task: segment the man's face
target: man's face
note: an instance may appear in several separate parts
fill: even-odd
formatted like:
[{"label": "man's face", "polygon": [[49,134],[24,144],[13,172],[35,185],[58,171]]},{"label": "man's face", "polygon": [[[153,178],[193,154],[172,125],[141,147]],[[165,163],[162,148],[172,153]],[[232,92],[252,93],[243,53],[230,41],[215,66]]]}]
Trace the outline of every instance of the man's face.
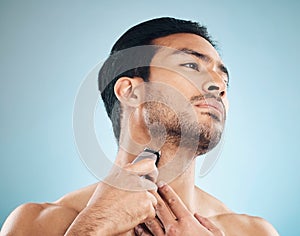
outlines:
[{"label": "man's face", "polygon": [[151,84],[147,93],[148,97],[144,107],[145,124],[150,128],[152,138],[161,138],[162,132],[162,126],[165,130],[165,142],[178,146],[195,149],[195,155],[199,155],[207,152],[217,145],[221,137],[224,127],[228,105],[227,94],[228,73],[217,52],[211,44],[203,38],[197,35],[184,33],[180,33],[160,38],[154,40],[154,44],[162,47],[155,55],[151,61],[150,74],[149,80]]}]

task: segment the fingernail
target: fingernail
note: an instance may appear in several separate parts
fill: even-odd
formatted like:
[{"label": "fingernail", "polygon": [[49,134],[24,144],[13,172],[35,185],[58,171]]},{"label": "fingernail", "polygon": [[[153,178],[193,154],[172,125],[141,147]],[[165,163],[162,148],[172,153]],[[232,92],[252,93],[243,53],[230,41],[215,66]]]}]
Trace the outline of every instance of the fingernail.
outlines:
[{"label": "fingernail", "polygon": [[159,181],[157,184],[158,187],[160,188],[166,185],[167,184],[163,181]]}]

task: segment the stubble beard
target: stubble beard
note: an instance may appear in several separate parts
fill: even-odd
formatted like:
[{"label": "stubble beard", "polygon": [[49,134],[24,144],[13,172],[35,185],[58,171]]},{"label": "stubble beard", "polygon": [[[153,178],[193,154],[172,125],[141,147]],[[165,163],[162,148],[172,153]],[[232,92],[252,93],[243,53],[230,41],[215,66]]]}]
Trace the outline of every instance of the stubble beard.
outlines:
[{"label": "stubble beard", "polygon": [[144,115],[145,123],[149,129],[151,138],[157,140],[157,142],[164,142],[164,145],[170,145],[179,148],[183,148],[187,150],[191,150],[194,154],[193,156],[195,157],[206,153],[213,149],[219,142],[221,138],[224,126],[224,121],[223,123],[212,114],[207,112],[201,114],[204,116],[208,116],[209,119],[205,118],[202,122],[200,116],[199,120],[195,118],[196,114],[194,112],[180,111],[176,111],[176,112],[164,103],[151,101],[144,104]]}]

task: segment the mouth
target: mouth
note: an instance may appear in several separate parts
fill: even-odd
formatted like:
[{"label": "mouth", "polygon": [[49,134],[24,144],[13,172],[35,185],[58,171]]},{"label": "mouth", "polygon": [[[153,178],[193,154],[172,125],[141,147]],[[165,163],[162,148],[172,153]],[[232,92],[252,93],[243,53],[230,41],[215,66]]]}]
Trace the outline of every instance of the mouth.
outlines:
[{"label": "mouth", "polygon": [[211,116],[214,117],[216,116],[222,118],[224,117],[225,111],[223,104],[215,99],[206,99],[194,103],[193,105],[198,108],[199,108],[209,114],[209,113],[213,115]]}]

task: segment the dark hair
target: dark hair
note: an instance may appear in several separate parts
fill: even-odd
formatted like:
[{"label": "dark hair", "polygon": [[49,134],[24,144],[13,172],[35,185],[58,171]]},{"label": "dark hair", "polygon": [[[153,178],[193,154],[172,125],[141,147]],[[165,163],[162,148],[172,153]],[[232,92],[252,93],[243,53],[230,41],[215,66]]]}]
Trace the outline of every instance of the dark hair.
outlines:
[{"label": "dark hair", "polygon": [[105,62],[99,72],[98,80],[98,84],[101,95],[104,102],[107,113],[112,122],[114,134],[118,142],[120,133],[120,122],[122,114],[120,104],[114,92],[114,85],[119,78],[124,76],[133,78],[134,77],[140,77],[147,82],[149,77],[150,71],[149,66],[152,58],[156,51],[155,46],[151,47],[142,47],[146,45],[153,45],[153,40],[170,35],[178,33],[190,33],[198,35],[207,40],[211,45],[215,47],[214,43],[208,34],[207,28],[195,22],[166,17],[162,17],[143,22],[131,28],[122,35],[113,46],[109,57]]}]

